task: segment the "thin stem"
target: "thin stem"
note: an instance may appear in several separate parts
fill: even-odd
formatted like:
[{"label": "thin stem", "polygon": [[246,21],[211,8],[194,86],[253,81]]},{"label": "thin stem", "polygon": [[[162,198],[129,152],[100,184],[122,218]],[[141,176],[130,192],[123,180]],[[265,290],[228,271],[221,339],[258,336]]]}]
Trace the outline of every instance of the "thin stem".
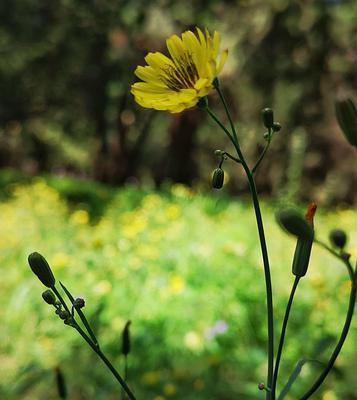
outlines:
[{"label": "thin stem", "polygon": [[241,160],[233,156],[226,152],[224,152],[224,155],[231,159],[232,160],[238,163],[241,163]]},{"label": "thin stem", "polygon": [[254,174],[259,166],[264,157],[266,153],[269,148],[271,142],[271,138],[269,134],[269,137],[264,149],[258,159],[256,163],[252,169],[252,174]]},{"label": "thin stem", "polygon": [[333,255],[338,258],[344,263],[348,270],[348,271],[351,281],[353,281],[354,277],[353,278],[354,272],[353,274],[353,269],[348,259],[344,258],[341,254],[337,252],[326,244],[322,242],[317,239],[314,239],[314,242],[325,249],[326,250]]},{"label": "thin stem", "polygon": [[357,285],[356,278],[356,270],[354,273],[354,278],[351,283],[351,288],[349,300],[349,304],[344,326],[337,344],[325,368],[312,386],[299,400],[306,400],[310,398],[322,384],[327,376],[331,370],[342,348],[348,333],[351,323],[354,311],[354,308],[356,300]]},{"label": "thin stem", "polygon": [[119,382],[123,389],[131,400],[136,400],[135,396],[134,395],[128,386],[125,381],[116,370],[111,363],[106,357],[102,351],[98,348],[86,334],[76,322],[74,327],[93,350],[101,359],[112,373],[118,382]]},{"label": "thin stem", "polygon": [[273,380],[272,385],[272,400],[275,400],[275,395],[278,376],[281,357],[283,349],[286,331],[290,313],[294,297],[300,278],[301,277],[296,276],[292,287],[289,299],[287,305],[283,322],[281,332],[275,363]]},{"label": "thin stem", "polygon": [[[207,106],[206,110],[212,118],[223,130],[230,139],[236,150],[247,177],[251,193],[254,209],[258,231],[263,262],[266,288],[266,296],[268,328],[268,361],[267,382],[268,388],[271,388],[273,378],[274,358],[274,329],[273,306],[272,286],[271,279],[268,253],[267,248],[261,212],[256,188],[254,178],[245,160],[241,150],[239,144],[235,139],[237,136],[233,123],[232,125],[233,137],[227,129],[209,108]],[[266,396],[266,400],[271,400],[271,391],[267,391]],[[226,112],[229,120],[232,121],[229,110],[225,107]],[[223,94],[221,94],[223,98],[224,99]]]},{"label": "thin stem", "polygon": [[218,93],[219,96],[225,109],[226,113],[227,116],[230,124],[234,139],[235,142],[238,143],[238,139],[234,124],[230,113],[224,96],[222,90],[221,92],[220,84],[218,78],[215,78],[213,84]]},{"label": "thin stem", "polygon": [[234,140],[234,139],[231,134],[227,129],[221,122],[218,118],[208,106],[206,109],[206,110],[211,117],[221,128],[226,134],[233,143],[235,143]]},{"label": "thin stem", "polygon": [[[137,400],[126,383],[100,349],[98,345],[93,342],[82,329],[75,320],[73,317],[73,326],[79,333],[82,337],[89,345],[98,356],[99,356],[109,369],[125,391],[128,395],[131,400]],[[55,286],[50,287],[54,292],[67,312],[71,315],[71,313],[66,303],[59,292]]]}]

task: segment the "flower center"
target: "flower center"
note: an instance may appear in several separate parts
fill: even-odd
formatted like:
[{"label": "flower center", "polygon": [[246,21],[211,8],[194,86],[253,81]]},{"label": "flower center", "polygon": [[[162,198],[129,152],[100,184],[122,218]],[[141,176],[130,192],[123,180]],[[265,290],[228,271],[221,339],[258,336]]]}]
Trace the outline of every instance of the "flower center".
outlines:
[{"label": "flower center", "polygon": [[168,66],[161,77],[163,81],[170,89],[178,92],[182,89],[187,88],[194,88],[195,83],[198,79],[198,72],[196,66],[193,61],[192,57],[189,53],[185,53],[180,59],[174,59],[175,66]]}]

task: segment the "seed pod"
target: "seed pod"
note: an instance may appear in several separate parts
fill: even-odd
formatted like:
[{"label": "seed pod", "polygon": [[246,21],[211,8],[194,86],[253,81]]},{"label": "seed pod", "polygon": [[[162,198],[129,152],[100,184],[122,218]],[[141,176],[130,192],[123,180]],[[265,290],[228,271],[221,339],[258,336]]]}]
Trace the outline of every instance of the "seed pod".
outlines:
[{"label": "seed pod", "polygon": [[216,189],[218,189],[222,188],[224,181],[224,173],[223,169],[219,168],[216,168],[213,173],[212,180],[212,187]]},{"label": "seed pod", "polygon": [[313,234],[311,238],[303,237],[298,237],[294,255],[292,267],[292,273],[298,277],[302,277],[306,274],[308,267],[310,259],[311,252],[313,241]]},{"label": "seed pod", "polygon": [[345,99],[336,101],[335,103],[336,117],[340,127],[349,143],[357,148],[357,111],[353,101],[349,98]]},{"label": "seed pod", "polygon": [[264,125],[268,129],[273,127],[274,122],[274,118],[273,111],[271,108],[264,108],[262,111],[262,117]]},{"label": "seed pod", "polygon": [[311,238],[313,235],[313,229],[311,225],[304,218],[300,213],[293,209],[286,209],[281,211],[277,214],[276,218],[281,227],[291,234],[295,236],[300,237]]},{"label": "seed pod", "polygon": [[131,322],[132,321],[128,321],[125,326],[123,330],[122,337],[122,354],[126,356],[130,353],[130,334],[129,329]]},{"label": "seed pod", "polygon": [[45,302],[51,305],[55,305],[56,301],[56,298],[53,292],[49,289],[48,289],[42,293],[42,297]]},{"label": "seed pod", "polygon": [[28,256],[28,262],[30,266],[30,267],[35,274],[44,285],[50,288],[54,286],[55,284],[55,278],[48,263],[44,257],[40,254],[36,252],[32,253]]},{"label": "seed pod", "polygon": [[347,240],[347,236],[345,232],[343,230],[339,229],[335,229],[331,231],[329,235],[330,242],[335,246],[341,249],[343,249],[345,246]]}]

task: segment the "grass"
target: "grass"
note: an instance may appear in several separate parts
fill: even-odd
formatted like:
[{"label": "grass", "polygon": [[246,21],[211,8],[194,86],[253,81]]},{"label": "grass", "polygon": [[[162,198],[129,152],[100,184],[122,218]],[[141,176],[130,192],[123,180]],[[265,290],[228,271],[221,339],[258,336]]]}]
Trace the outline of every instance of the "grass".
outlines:
[{"label": "grass", "polygon": [[[31,273],[25,260],[31,251],[39,251],[48,259],[56,275],[74,294],[85,296],[86,302],[85,313],[94,326],[103,348],[120,370],[124,366],[120,355],[122,330],[127,320],[132,320],[132,352],[129,357],[129,382],[140,400],[183,399],[264,399],[263,393],[257,391],[257,384],[266,378],[266,323],[263,273],[253,214],[250,205],[243,202],[230,200],[222,195],[199,195],[178,184],[161,193],[128,187],[118,190],[72,181],[51,178],[3,185],[7,192],[0,204],[0,269],[2,278],[0,282],[0,320],[1,376],[0,397],[10,399],[56,398],[53,369],[60,365],[66,378],[70,399],[117,399],[119,391],[113,379],[73,330],[63,325],[41,298],[44,289]],[[342,265],[321,249],[314,248],[310,270],[298,289],[289,327],[281,374],[281,382],[285,382],[299,359],[311,356],[324,338],[328,347],[318,355],[322,362],[326,359],[343,323],[348,297],[348,277]],[[279,329],[293,278],[291,271],[291,259],[295,245],[294,240],[281,232],[275,223],[273,206],[263,202],[263,212],[271,259],[275,300],[276,333]],[[335,370],[315,398],[326,400],[353,398],[357,388],[353,373],[357,353],[353,345],[357,338],[355,322]],[[356,214],[351,210],[319,211],[315,224],[319,238],[325,239],[332,228],[341,227],[350,233],[349,249],[357,257]],[[295,384],[291,399],[296,399],[318,373],[320,366],[311,364],[304,367],[300,382]]]}]

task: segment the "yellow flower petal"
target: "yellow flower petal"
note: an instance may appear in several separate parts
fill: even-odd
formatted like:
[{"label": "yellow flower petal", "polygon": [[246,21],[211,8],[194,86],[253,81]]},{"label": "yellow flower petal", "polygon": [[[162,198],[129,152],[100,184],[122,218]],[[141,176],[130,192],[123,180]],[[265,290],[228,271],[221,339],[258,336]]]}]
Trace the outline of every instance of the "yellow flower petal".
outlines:
[{"label": "yellow flower petal", "polygon": [[219,57],[220,39],[220,34],[215,31],[212,38],[206,28],[204,33],[197,27],[197,34],[190,31],[183,32],[181,36],[173,35],[166,40],[170,58],[159,52],[148,53],[145,59],[147,66],[138,66],[135,71],[136,76],[143,81],[134,83],[131,88],[131,92],[134,96],[137,103],[143,107],[161,110],[166,110],[172,113],[176,113],[196,105],[199,99],[207,95],[213,87],[213,81],[224,66],[228,53],[225,49]]}]

